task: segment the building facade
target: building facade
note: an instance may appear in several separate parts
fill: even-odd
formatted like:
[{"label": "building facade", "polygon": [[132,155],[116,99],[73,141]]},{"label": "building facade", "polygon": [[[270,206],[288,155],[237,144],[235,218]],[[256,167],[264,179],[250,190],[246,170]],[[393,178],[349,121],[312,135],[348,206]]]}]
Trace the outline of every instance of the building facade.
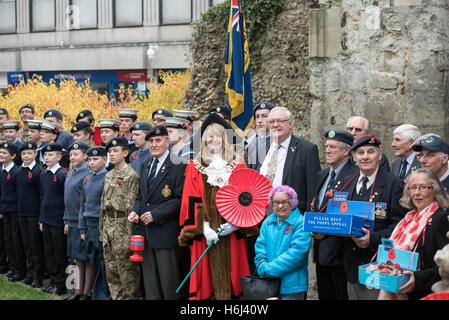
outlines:
[{"label": "building facade", "polygon": [[0,0],[0,89],[6,90],[9,84],[17,84],[21,77],[30,78],[35,74],[42,76],[44,80],[74,77],[78,81],[90,80],[93,87],[101,92],[112,93],[117,90],[120,83],[128,83],[141,90],[145,90],[145,81],[158,70],[184,70],[191,65],[189,49],[192,29],[190,24],[211,6],[224,1],[216,0]]}]

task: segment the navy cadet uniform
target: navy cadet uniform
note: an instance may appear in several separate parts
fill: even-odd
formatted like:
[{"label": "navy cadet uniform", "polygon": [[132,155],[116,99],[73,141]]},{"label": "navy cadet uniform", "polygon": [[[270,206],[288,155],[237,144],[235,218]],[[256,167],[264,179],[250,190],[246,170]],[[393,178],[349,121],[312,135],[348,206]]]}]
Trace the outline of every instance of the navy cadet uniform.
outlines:
[{"label": "navy cadet uniform", "polygon": [[[66,150],[74,143],[74,139],[72,135],[68,132],[63,130],[62,127],[59,127],[60,131],[57,139],[55,142],[59,144]],[[45,112],[43,116],[44,120],[49,117],[55,117],[59,120],[62,120],[62,114],[59,110],[55,109],[50,109]]]},{"label": "navy cadet uniform", "polygon": [[[78,260],[86,261],[87,257],[87,249],[84,241],[80,237],[80,232],[78,228],[78,221],[80,206],[80,196],[84,178],[89,171],[88,164],[84,163],[77,167],[73,168],[68,171],[64,186],[64,199],[65,209],[63,218],[64,224],[68,225],[67,238],[67,257]],[[85,153],[89,147],[85,142],[75,142],[70,146],[68,151],[75,150],[81,150]]]},{"label": "navy cadet uniform", "polygon": [[[140,177],[140,171],[142,163],[146,161],[146,160],[150,158],[149,148],[147,144],[145,142],[145,146],[143,148],[139,148],[135,151],[129,156],[130,163],[132,167]],[[131,132],[139,130],[143,131],[147,133],[152,127],[150,123],[145,121],[138,121],[133,124],[130,129]]]},{"label": "navy cadet uniform", "polygon": [[[97,121],[99,122],[100,130],[103,129],[110,129],[116,132],[117,136],[120,131],[120,121],[113,119],[101,119]],[[113,170],[114,166],[114,165],[110,163],[109,156],[108,154],[108,156],[106,166],[107,171]],[[106,146],[106,145],[108,141],[103,141],[101,146]]]},{"label": "navy cadet uniform", "polygon": [[[133,209],[139,216],[150,211],[154,221],[146,225],[140,220],[139,225],[139,234],[143,234],[145,238],[144,251],[142,255],[144,259],[142,263],[146,300],[175,300],[181,297],[174,292],[182,279],[180,267],[180,252],[177,239],[179,232],[179,216],[184,180],[185,164],[181,164],[181,159],[171,162],[177,155],[170,155],[168,148],[163,155],[158,158],[152,158],[143,163],[138,196]],[[168,136],[167,128],[163,126],[154,126],[146,136],[146,140],[156,136]]]},{"label": "navy cadet uniform", "polygon": [[[316,267],[317,282],[318,294],[319,300],[348,300],[347,283],[343,262],[344,238],[339,236],[329,235],[324,235],[324,238],[319,240],[315,238],[313,246],[313,256]],[[331,197],[327,192],[347,191],[341,181],[347,177],[352,177],[358,173],[358,167],[346,159],[336,168],[330,167],[318,172],[318,182],[316,192],[311,205],[311,211],[316,212],[326,212],[326,206]],[[352,134],[344,130],[328,130],[325,134],[325,138],[342,142],[352,147],[353,143],[353,138]]]},{"label": "navy cadet uniform", "polygon": [[184,146],[183,147],[184,152],[182,153],[184,154],[188,153],[190,155],[190,159],[194,159],[193,158],[196,154],[196,153],[193,149],[192,142],[193,144],[193,133],[195,120],[198,113],[197,111],[189,110],[173,110],[175,114],[176,117],[184,119],[188,121],[188,125],[187,132],[190,136],[188,141],[186,141]]},{"label": "navy cadet uniform", "polygon": [[[138,109],[120,109],[118,110],[119,114],[119,118],[130,118],[135,122],[137,118]],[[127,157],[126,158],[126,162],[130,164],[130,155],[135,151],[138,149],[134,143],[131,136],[131,138],[128,142],[128,146],[129,152]],[[124,137],[126,135],[122,134],[123,138]]]},{"label": "navy cadet uniform", "polygon": [[[7,120],[9,121],[4,121],[2,124],[3,130],[12,129],[17,131],[18,132],[19,132],[21,125],[20,126],[20,121],[14,120]],[[18,166],[20,166],[22,163],[21,159],[20,154],[17,154],[16,158],[14,159],[14,163]],[[17,137],[15,141],[9,141],[16,144],[19,149],[22,145],[22,143]]]},{"label": "navy cadet uniform", "polygon": [[[412,145],[413,150],[418,152],[422,151],[423,148],[428,150],[435,151],[439,151],[445,154],[449,154],[449,144],[445,141],[439,137],[435,136],[430,136],[425,139],[419,141],[419,142]],[[449,192],[449,167],[446,172],[439,179],[440,181],[446,189],[447,192]]]},{"label": "navy cadet uniform", "polygon": [[[0,213],[3,217],[3,224],[6,253],[13,273],[7,278],[11,281],[22,281],[26,275],[26,258],[20,231],[18,215],[17,181],[17,175],[19,168],[13,161],[8,165],[2,164],[2,169],[0,185],[1,192],[0,201]],[[4,142],[0,144],[0,149],[6,149],[11,155],[14,154],[18,157],[18,148],[16,144],[9,142]]]},{"label": "navy cadet uniform", "polygon": [[[101,199],[103,190],[105,177],[107,172],[106,167],[98,172],[90,170],[84,179],[81,191],[79,216],[78,221],[78,227],[81,234],[85,234],[85,243],[87,250],[87,258],[92,265],[94,274],[92,286],[92,300],[110,300],[110,295],[106,275],[102,244],[99,238],[99,219],[101,203]],[[96,156],[107,157],[106,148],[102,146],[96,146],[88,148],[87,153],[88,157]]]},{"label": "navy cadet uniform", "polygon": [[[65,207],[64,204],[64,187],[67,171],[57,163],[56,165],[43,171],[40,176],[41,188],[41,206],[40,221],[42,224],[44,251],[47,268],[51,280],[50,285],[43,291],[47,293],[62,294],[66,293],[66,288],[65,284],[66,276],[65,270],[67,265],[66,248],[66,236],[64,233],[64,223],[63,219]],[[44,147],[43,152],[57,151],[62,152],[63,150],[62,146],[56,143],[51,143]]]},{"label": "navy cadet uniform", "polygon": [[[168,117],[164,119],[166,120],[165,128],[172,128],[178,130],[181,134],[185,135],[189,134],[187,132],[188,121],[184,119],[180,118],[172,117]],[[184,158],[184,163],[186,164],[187,163],[189,159],[193,158],[194,155],[193,150],[190,146],[190,142],[185,143],[181,141],[179,143],[182,145],[181,149],[178,151],[176,155],[181,158]],[[170,144],[169,149],[172,150],[173,145]]]},{"label": "navy cadet uniform", "polygon": [[[370,177],[364,176],[361,170],[352,180],[345,189],[348,191],[348,200],[357,201],[369,201],[375,203],[375,213],[374,230],[370,230],[370,240],[368,248],[359,248],[352,238],[345,238],[343,262],[348,283],[348,291],[349,299],[361,298],[365,295],[365,299],[376,299],[378,290],[366,290],[364,286],[360,285],[358,281],[358,266],[369,263],[376,252],[379,244],[381,244],[381,238],[388,238],[396,225],[405,215],[407,210],[399,205],[399,200],[402,196],[403,190],[402,180],[398,177],[385,170],[380,164],[378,168]],[[380,140],[374,137],[364,136],[356,141],[351,150],[354,152],[360,147],[365,146],[374,146],[379,147],[381,143]],[[348,177],[342,183],[344,186],[352,177]],[[365,185],[364,180],[367,181]]]},{"label": "navy cadet uniform", "polygon": [[[46,120],[42,120],[41,123],[41,130],[45,130],[57,135],[57,137],[59,137],[62,132],[63,132],[62,127],[58,126],[58,125],[53,123]],[[59,163],[64,169],[68,170],[68,169],[70,165],[70,158],[68,153],[64,146],[56,142],[53,142],[61,146],[62,148],[61,150],[62,154],[61,161],[60,159]],[[43,163],[44,165],[45,163],[44,159],[44,155],[45,151],[44,148],[39,148],[40,158],[42,159]],[[58,138],[56,140],[60,140]]]},{"label": "navy cadet uniform", "polygon": [[79,121],[81,122],[77,122],[71,129],[71,133],[73,134],[75,133],[83,130],[87,132],[90,132],[91,136],[88,142],[87,143],[89,147],[94,146],[95,146],[95,144],[92,138],[92,129],[90,123],[85,121]]},{"label": "navy cadet uniform", "polygon": [[[41,186],[40,183],[40,174],[44,171],[43,166],[35,160],[28,165],[22,164],[17,174],[17,187],[18,205],[19,223],[26,256],[28,262],[27,269],[27,278],[32,280],[31,286],[35,288],[41,288],[45,270],[45,261],[44,257],[42,233],[39,229],[40,201]],[[30,150],[37,150],[36,142],[31,141],[24,141],[22,146],[19,151]],[[27,283],[30,281],[23,281]]]},{"label": "navy cadet uniform", "polygon": [[[37,151],[36,162],[42,165],[46,164],[45,163],[41,153],[42,148],[46,145],[42,141],[40,145],[36,145],[37,149],[36,148]],[[28,130],[32,129],[41,131],[41,128],[42,120],[28,120]],[[28,140],[28,136],[27,139],[25,140]]]},{"label": "navy cadet uniform", "polygon": [[[6,251],[5,247],[5,243],[3,231],[3,221],[4,220],[0,219],[0,273],[3,275],[8,276],[12,275],[12,271],[9,268],[8,264]],[[6,108],[0,108],[0,115],[4,115],[8,118],[9,118],[9,114]],[[3,133],[3,129],[1,127],[0,129],[0,142],[2,142],[6,141],[6,138]]]}]

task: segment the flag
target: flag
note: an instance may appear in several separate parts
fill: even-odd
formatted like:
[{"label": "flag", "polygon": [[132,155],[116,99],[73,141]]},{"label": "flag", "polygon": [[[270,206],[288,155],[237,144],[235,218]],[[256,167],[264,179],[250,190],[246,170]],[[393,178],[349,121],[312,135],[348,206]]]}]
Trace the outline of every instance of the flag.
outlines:
[{"label": "flag", "polygon": [[227,76],[226,85],[226,92],[228,95],[229,104],[232,110],[231,125],[241,136],[249,129],[253,121],[253,103],[250,68],[250,60],[245,21],[241,5],[241,1],[237,0],[230,0],[231,4],[227,38],[227,47],[225,59],[225,71]]}]

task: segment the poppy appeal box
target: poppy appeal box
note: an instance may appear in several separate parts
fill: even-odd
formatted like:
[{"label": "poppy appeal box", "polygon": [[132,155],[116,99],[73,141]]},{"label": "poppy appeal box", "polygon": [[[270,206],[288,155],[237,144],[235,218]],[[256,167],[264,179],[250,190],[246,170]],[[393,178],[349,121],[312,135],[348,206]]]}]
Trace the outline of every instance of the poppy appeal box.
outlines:
[{"label": "poppy appeal box", "polygon": [[306,212],[304,216],[304,231],[337,235],[348,236],[356,236],[361,237],[365,235],[362,231],[362,227],[373,230],[374,226],[374,212],[375,202],[354,201],[346,201],[348,192],[335,192],[333,199],[329,202],[325,213],[315,212]]},{"label": "poppy appeal box", "polygon": [[403,273],[405,270],[416,271],[417,269],[419,254],[411,251],[403,250],[394,248],[392,240],[386,239],[382,239],[382,245],[379,245],[376,262],[371,263],[359,266],[359,280],[360,284],[395,293],[398,293],[399,288],[409,281],[409,276]]}]

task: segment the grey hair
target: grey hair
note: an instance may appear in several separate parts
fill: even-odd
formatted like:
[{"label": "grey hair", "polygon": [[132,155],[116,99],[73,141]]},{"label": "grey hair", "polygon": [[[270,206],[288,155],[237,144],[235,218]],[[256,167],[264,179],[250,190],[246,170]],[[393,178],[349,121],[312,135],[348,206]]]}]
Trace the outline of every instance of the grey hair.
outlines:
[{"label": "grey hair", "polygon": [[364,128],[368,133],[370,130],[370,124],[369,120],[361,116],[351,116],[348,120],[346,124],[346,127],[348,127],[350,122],[353,120],[364,120],[365,122],[365,128]]},{"label": "grey hair", "polygon": [[444,187],[439,180],[435,174],[430,169],[426,168],[420,168],[413,173],[407,178],[408,183],[404,187],[403,195],[400,200],[400,205],[406,208],[410,209],[414,209],[416,207],[413,203],[411,198],[409,186],[414,177],[418,175],[424,175],[429,181],[433,187],[435,200],[439,203],[439,207],[443,209],[449,208],[449,194],[445,191]]},{"label": "grey hair", "polygon": [[283,107],[277,107],[273,108],[270,112],[268,116],[268,119],[270,119],[271,114],[276,111],[281,110],[283,110],[285,113],[289,121],[292,121],[292,114],[287,108]]},{"label": "grey hair", "polygon": [[414,140],[415,142],[421,135],[421,133],[419,129],[415,125],[409,124],[403,124],[399,126],[393,131],[393,135],[400,134],[401,134],[402,138],[406,141]]}]

